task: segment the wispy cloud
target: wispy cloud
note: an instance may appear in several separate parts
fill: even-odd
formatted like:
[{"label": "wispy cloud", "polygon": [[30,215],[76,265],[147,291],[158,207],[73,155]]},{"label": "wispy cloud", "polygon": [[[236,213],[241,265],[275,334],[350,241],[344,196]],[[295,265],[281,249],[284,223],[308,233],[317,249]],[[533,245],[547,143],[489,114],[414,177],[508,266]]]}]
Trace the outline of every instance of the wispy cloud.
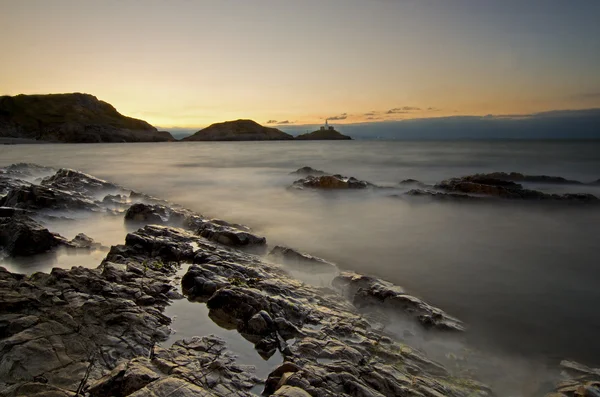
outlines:
[{"label": "wispy cloud", "polygon": [[329,120],[335,121],[336,120],[343,120],[347,119],[348,115],[347,113],[343,113],[341,114],[336,116],[332,116],[327,118]]},{"label": "wispy cloud", "polygon": [[387,111],[386,114],[401,114],[410,113],[402,108],[394,108]]},{"label": "wispy cloud", "polygon": [[285,120],[283,121],[277,122],[278,125],[286,124],[290,124],[290,121],[289,120]]},{"label": "wispy cloud", "polygon": [[273,124],[277,123],[277,120],[276,120],[270,119],[272,120],[269,120],[265,123],[268,124]]},{"label": "wispy cloud", "polygon": [[380,112],[375,111],[371,111],[363,114],[365,115],[363,116],[367,116],[371,117],[376,115]]}]

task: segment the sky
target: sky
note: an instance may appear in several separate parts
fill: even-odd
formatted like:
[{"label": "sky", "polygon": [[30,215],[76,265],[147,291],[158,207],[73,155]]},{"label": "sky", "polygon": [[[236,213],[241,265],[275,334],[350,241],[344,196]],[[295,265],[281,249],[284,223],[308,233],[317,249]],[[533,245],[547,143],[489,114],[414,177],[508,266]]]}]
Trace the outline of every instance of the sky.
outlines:
[{"label": "sky", "polygon": [[202,127],[219,121],[246,118],[274,126],[320,124],[327,118],[335,124],[387,122],[406,119],[475,115],[518,115],[566,109],[600,108],[600,0],[502,0],[361,0],[168,0],[0,0],[0,95],[86,92],[114,105],[122,114],[142,119],[160,127]]}]

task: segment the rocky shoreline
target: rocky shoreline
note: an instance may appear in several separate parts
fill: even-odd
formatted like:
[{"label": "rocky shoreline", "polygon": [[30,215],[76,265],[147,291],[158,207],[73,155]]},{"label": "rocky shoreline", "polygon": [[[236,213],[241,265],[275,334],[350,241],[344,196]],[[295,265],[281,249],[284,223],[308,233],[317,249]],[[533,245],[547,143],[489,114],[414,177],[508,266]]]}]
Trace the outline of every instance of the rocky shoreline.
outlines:
[{"label": "rocky shoreline", "polygon": [[[52,269],[51,273],[15,274],[0,267],[0,395],[52,397],[81,396],[250,396],[255,395],[300,396],[494,396],[494,392],[479,381],[454,373],[385,329],[385,316],[400,316],[428,333],[461,333],[467,328],[459,320],[383,280],[338,269],[337,265],[287,247],[269,248],[266,239],[245,226],[203,216],[170,203],[73,170],[58,170],[27,164],[15,164],[0,172],[0,244],[4,255],[32,255],[65,246],[69,249],[88,249],[97,243],[85,235],[69,240],[45,228],[44,223],[59,214],[68,221],[70,210],[111,214],[140,229],[127,234],[124,244],[113,246],[97,268]],[[209,319],[224,329],[236,330],[264,359],[279,353],[284,360],[265,378],[258,377],[252,368],[236,362],[235,353],[216,335],[201,335],[162,346],[171,333],[171,319],[164,314],[165,308],[176,299],[186,299],[209,308]],[[596,396],[600,391],[600,371],[565,361],[565,378],[556,385],[556,396]],[[331,287],[312,286],[290,276],[290,268],[329,274],[333,280]],[[184,273],[179,283],[176,272]]]}]

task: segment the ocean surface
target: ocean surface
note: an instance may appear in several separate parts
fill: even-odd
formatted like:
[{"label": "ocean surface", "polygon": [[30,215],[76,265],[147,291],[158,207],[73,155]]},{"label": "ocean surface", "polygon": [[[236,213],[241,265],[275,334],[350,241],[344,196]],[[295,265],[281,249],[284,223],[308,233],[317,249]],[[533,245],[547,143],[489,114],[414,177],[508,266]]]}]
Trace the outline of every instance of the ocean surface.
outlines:
[{"label": "ocean surface", "polygon": [[[409,177],[430,184],[446,178],[484,172],[501,171],[553,175],[589,182],[600,179],[600,142],[394,142],[351,141],[347,142],[265,142],[44,145],[0,145],[0,167],[17,162],[32,162],[48,166],[73,168],[182,205],[205,215],[250,226],[258,234],[266,236],[270,245],[283,244],[336,262],[341,268],[354,270],[387,279],[464,321],[469,326],[464,340],[470,349],[483,349],[512,363],[545,362],[568,358],[600,367],[600,209],[587,207],[527,205],[493,205],[405,200],[389,196],[407,190],[397,183]],[[377,191],[315,192],[286,189],[297,177],[288,173],[306,165],[329,172],[342,174],[393,188]],[[120,217],[83,218],[77,222],[51,224],[51,229],[71,238],[81,231],[106,245],[121,244],[127,231]],[[12,270],[28,273],[79,264],[97,266],[104,254],[70,256],[59,252],[50,259],[43,257],[0,263]],[[587,192],[600,196],[600,186],[531,186],[547,192]]]}]

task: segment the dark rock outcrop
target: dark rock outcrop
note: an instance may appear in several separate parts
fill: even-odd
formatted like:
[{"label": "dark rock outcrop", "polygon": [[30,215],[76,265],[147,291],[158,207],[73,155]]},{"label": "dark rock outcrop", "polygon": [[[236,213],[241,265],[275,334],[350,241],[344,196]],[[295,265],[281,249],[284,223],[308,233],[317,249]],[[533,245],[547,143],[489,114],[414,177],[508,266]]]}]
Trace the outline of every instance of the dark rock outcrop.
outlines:
[{"label": "dark rock outcrop", "polygon": [[584,193],[562,194],[550,194],[542,192],[536,190],[526,189],[521,185],[512,181],[504,179],[499,179],[485,175],[478,175],[464,177],[445,180],[436,185],[434,188],[447,192],[471,195],[478,195],[484,197],[494,197],[502,199],[555,202],[561,202],[585,204],[600,204],[600,199],[591,194]]},{"label": "dark rock outcrop", "polygon": [[27,216],[21,215],[0,218],[0,246],[8,256],[27,256],[42,253],[50,250],[56,247],[67,243],[66,239],[55,233],[51,232],[40,224]]},{"label": "dark rock outcrop", "polygon": [[91,95],[78,93],[66,94],[4,96],[0,97],[0,137],[28,138],[43,141],[80,143],[113,142],[153,142],[171,141],[175,139],[167,132],[158,130],[144,121],[121,115],[113,106]]},{"label": "dark rock outcrop", "polygon": [[506,173],[504,172],[492,172],[494,173],[481,174],[477,174],[472,176],[472,178],[487,178],[491,179],[518,182],[540,183],[557,184],[583,184],[579,181],[566,179],[562,177],[557,176],[537,175],[527,175],[515,172]]},{"label": "dark rock outcrop", "polygon": [[122,187],[106,181],[75,170],[61,168],[53,175],[46,177],[41,181],[41,185],[65,191],[73,191],[90,197],[99,194],[115,193],[125,191]]},{"label": "dark rock outcrop", "polygon": [[298,180],[293,183],[292,187],[299,189],[307,188],[328,190],[347,189],[364,189],[374,187],[376,186],[368,182],[359,180],[353,177],[346,177],[339,175],[332,175],[314,176],[310,175]]},{"label": "dark rock outcrop", "polygon": [[275,128],[265,127],[251,120],[243,119],[212,124],[208,127],[196,132],[192,135],[181,139],[184,141],[251,141],[274,140],[294,140],[293,136],[285,133]]},{"label": "dark rock outcrop", "polygon": [[327,129],[323,130],[317,130],[312,132],[299,135],[294,138],[297,140],[351,140],[353,139],[349,136],[344,135],[337,131],[332,129]]}]

